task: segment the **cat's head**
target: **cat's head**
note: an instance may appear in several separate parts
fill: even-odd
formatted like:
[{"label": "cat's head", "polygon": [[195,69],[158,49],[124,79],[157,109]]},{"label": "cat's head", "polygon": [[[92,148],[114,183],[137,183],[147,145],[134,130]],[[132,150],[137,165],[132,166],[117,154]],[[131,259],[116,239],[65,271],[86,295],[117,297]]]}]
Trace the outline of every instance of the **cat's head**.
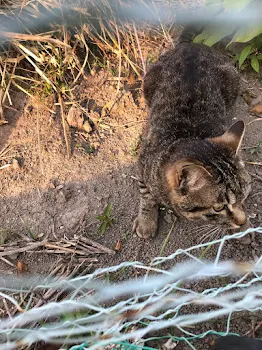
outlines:
[{"label": "cat's head", "polygon": [[250,178],[237,154],[243,138],[245,126],[243,122],[240,121],[235,124],[221,136],[205,140],[198,140],[186,146],[189,149],[193,147],[196,149],[190,153],[197,156],[181,158],[179,161],[170,162],[165,169],[165,174],[169,189],[171,203],[178,214],[190,220],[205,220],[211,223],[218,224],[231,228],[238,228],[246,224],[247,218],[243,204],[250,190]]}]

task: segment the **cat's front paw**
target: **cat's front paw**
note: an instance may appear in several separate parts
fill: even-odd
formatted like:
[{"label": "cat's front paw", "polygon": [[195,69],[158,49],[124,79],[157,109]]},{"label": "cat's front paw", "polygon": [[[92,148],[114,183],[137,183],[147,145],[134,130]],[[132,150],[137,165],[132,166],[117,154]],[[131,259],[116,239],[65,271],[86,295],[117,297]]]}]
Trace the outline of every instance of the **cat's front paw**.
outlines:
[{"label": "cat's front paw", "polygon": [[152,219],[148,217],[142,216],[139,215],[135,220],[133,226],[133,232],[135,232],[139,237],[144,239],[148,239],[155,236],[157,231],[157,220]]}]

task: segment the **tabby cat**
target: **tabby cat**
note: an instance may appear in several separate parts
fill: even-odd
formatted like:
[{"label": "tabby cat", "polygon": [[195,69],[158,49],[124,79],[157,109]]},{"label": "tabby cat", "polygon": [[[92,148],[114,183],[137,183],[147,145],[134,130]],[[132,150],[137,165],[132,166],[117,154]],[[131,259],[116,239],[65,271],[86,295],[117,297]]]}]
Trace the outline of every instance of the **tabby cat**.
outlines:
[{"label": "tabby cat", "polygon": [[159,204],[163,204],[173,210],[176,215],[191,220],[204,220],[230,228],[239,228],[245,224],[247,220],[243,204],[250,190],[250,178],[238,154],[239,147],[243,138],[245,127],[243,121],[238,121],[229,128],[227,124],[232,120],[234,107],[239,90],[239,75],[227,57],[213,49],[200,44],[193,43],[189,40],[191,32],[187,29],[182,35],[175,49],[167,52],[149,70],[144,79],[144,95],[149,108],[149,114],[141,151],[138,162],[139,171],[140,203],[138,216],[135,221],[133,229],[139,237],[148,238],[155,235],[158,227]]}]

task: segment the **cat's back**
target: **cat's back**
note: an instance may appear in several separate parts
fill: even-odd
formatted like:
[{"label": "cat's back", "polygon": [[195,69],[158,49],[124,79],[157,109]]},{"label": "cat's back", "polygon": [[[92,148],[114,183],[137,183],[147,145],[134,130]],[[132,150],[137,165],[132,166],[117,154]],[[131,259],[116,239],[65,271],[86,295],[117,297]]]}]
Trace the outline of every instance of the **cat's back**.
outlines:
[{"label": "cat's back", "polygon": [[[150,68],[144,79],[144,94],[151,111],[150,115],[151,123],[161,133],[165,133],[164,126],[169,136],[168,130],[173,130],[173,135],[180,137],[188,137],[195,136],[204,137],[213,136],[222,132],[227,110],[234,102],[237,95],[238,87],[238,78],[235,70],[227,57],[214,49],[208,47],[201,44],[183,42],[178,44],[176,48],[165,53],[154,66]],[[208,127],[209,123],[213,125],[213,128]]]},{"label": "cat's back", "polygon": [[[213,74],[217,69],[217,67],[224,64],[229,63],[229,59],[223,54],[219,52],[214,49],[198,43],[179,42],[175,48],[167,52],[162,56],[160,56],[159,62],[162,66],[163,70],[163,77],[169,77],[170,73],[173,74],[175,73],[175,77],[181,76],[185,84],[190,78],[190,82],[198,81],[204,77],[209,73]],[[216,79],[216,75],[212,77]]]}]

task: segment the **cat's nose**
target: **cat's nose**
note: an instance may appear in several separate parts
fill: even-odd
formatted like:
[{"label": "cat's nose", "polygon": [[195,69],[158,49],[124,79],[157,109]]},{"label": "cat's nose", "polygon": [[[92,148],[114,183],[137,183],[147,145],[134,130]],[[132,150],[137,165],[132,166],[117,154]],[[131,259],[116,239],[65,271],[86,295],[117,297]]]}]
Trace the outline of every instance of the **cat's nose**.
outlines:
[{"label": "cat's nose", "polygon": [[244,226],[247,222],[247,217],[244,210],[241,208],[235,208],[232,213],[232,217],[234,224],[238,225],[239,226]]}]

